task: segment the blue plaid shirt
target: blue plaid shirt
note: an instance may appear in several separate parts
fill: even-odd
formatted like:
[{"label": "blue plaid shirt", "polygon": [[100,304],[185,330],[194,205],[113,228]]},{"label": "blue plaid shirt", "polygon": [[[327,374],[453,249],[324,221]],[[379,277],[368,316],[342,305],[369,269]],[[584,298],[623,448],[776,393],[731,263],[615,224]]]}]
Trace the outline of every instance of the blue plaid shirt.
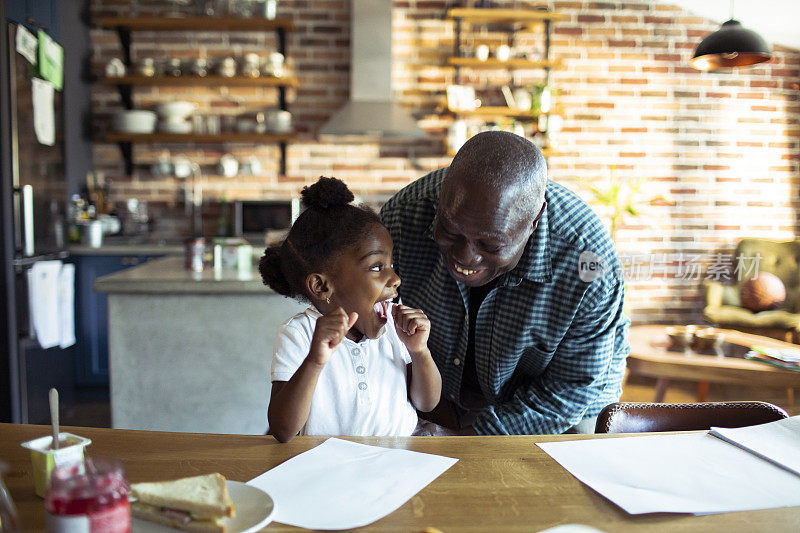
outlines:
[{"label": "blue plaid shirt", "polygon": [[[596,416],[605,405],[618,401],[629,348],[627,337],[629,319],[623,315],[624,282],[613,242],[596,214],[571,191],[551,181],[546,186],[547,207],[517,266],[499,278],[497,286],[488,293],[477,314],[475,328],[475,367],[479,384],[489,406],[482,409],[473,425],[478,434],[560,434],[587,417]],[[413,182],[393,196],[381,209],[381,216],[394,241],[394,268],[403,281],[398,290],[404,304],[423,310],[433,323],[428,344],[443,379],[443,396],[461,406],[460,391],[468,338],[468,287],[450,277],[431,231],[445,169],[439,169]],[[584,251],[598,255],[604,267],[596,279],[584,282],[579,275],[579,258]]]}]

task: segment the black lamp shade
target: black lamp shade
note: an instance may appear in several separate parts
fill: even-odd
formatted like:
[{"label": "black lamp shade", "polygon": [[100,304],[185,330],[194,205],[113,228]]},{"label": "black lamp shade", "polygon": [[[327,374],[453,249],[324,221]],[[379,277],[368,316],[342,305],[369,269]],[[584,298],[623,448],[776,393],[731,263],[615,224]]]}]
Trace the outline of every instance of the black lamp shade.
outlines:
[{"label": "black lamp shade", "polygon": [[771,52],[768,44],[759,34],[742,26],[740,22],[732,19],[726,22],[716,31],[705,37],[697,47],[691,62],[692,66],[700,70],[713,70],[724,67],[746,66],[767,61],[771,58]]}]

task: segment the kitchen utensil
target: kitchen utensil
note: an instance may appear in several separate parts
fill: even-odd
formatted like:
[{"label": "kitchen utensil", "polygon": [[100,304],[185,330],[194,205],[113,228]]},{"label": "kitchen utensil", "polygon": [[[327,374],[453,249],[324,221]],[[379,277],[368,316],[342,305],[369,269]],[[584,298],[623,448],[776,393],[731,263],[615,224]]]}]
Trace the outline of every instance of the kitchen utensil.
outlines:
[{"label": "kitchen utensil", "polygon": [[237,160],[233,155],[229,154],[225,154],[220,158],[219,163],[219,168],[220,174],[227,178],[230,178],[236,176],[239,170],[239,164]]},{"label": "kitchen utensil", "polygon": [[173,159],[173,173],[175,177],[183,179],[192,176],[192,165],[191,161],[187,158],[183,156],[178,156]]},{"label": "kitchen utensil", "polygon": [[219,115],[209,115],[205,117],[206,125],[206,133],[213,135],[219,134],[221,129],[220,125],[221,121]]},{"label": "kitchen utensil", "polygon": [[[168,151],[164,151],[159,154],[158,158],[151,167],[151,172],[153,176],[157,178],[161,177],[162,178],[172,175],[172,164],[170,160],[170,155]],[[130,205],[129,210],[133,211],[136,209],[130,209]],[[136,203],[138,204],[138,199]]]},{"label": "kitchen utensil", "polygon": [[183,119],[178,121],[172,121],[170,120],[159,122],[159,130],[165,133],[176,134],[188,134],[192,132],[193,124]]},{"label": "kitchen utensil", "polygon": [[209,67],[207,59],[203,58],[195,58],[192,62],[191,69],[191,73],[199,77],[206,77],[208,74]]},{"label": "kitchen utensil", "polygon": [[83,244],[93,248],[99,248],[102,246],[103,238],[103,222],[99,220],[89,220],[84,222],[80,225],[81,231],[81,241]]},{"label": "kitchen utensil", "polygon": [[241,173],[247,175],[257,175],[261,173],[262,167],[259,159],[255,156],[252,155],[245,157],[241,165]]},{"label": "kitchen utensil", "polygon": [[200,115],[194,115],[191,122],[192,128],[193,133],[198,134],[202,134],[206,133],[206,121],[204,116]]},{"label": "kitchen utensil", "polygon": [[259,55],[255,53],[247,53],[244,58],[244,62],[242,66],[241,73],[243,76],[248,77],[255,78],[260,76],[261,71],[260,69],[261,59]]},{"label": "kitchen utensil", "polygon": [[156,110],[160,116],[172,121],[178,121],[186,119],[190,115],[198,108],[197,104],[193,102],[183,101],[164,102],[156,106]]},{"label": "kitchen utensil", "polygon": [[284,69],[285,59],[284,55],[278,52],[269,53],[264,65],[264,71],[265,75],[280,77],[284,76]]},{"label": "kitchen utensil", "polygon": [[232,77],[236,76],[236,60],[232,57],[225,57],[220,63],[218,68],[218,72],[220,76],[227,77]]},{"label": "kitchen utensil", "polygon": [[292,127],[292,116],[289,111],[276,109],[272,109],[265,112],[265,121],[268,131],[280,133],[287,133],[291,131]]},{"label": "kitchen utensil", "polygon": [[270,20],[275,19],[277,14],[277,0],[260,0],[260,1],[256,9],[258,15]]},{"label": "kitchen utensil", "polygon": [[51,420],[52,436],[52,448],[57,451],[59,447],[59,400],[57,388],[51,388],[49,391],[49,403]]},{"label": "kitchen utensil", "polygon": [[511,50],[509,46],[504,44],[497,47],[495,51],[495,56],[498,60],[502,61],[506,61],[510,59],[511,54]]},{"label": "kitchen utensil", "polygon": [[122,60],[118,58],[113,58],[106,64],[105,69],[105,73],[107,77],[120,77],[125,76],[126,72],[126,67]]},{"label": "kitchen utensil", "polygon": [[140,60],[137,65],[137,70],[140,75],[148,77],[153,77],[156,73],[155,62],[153,58],[149,57],[145,57]]},{"label": "kitchen utensil", "polygon": [[239,133],[251,133],[255,132],[256,128],[256,121],[253,117],[247,116],[238,116],[236,123],[236,131]]},{"label": "kitchen utensil", "polygon": [[144,110],[121,110],[114,114],[112,121],[112,126],[114,130],[121,133],[140,134],[146,134],[153,133],[155,129],[157,116],[155,112]]},{"label": "kitchen utensil", "polygon": [[167,63],[166,67],[165,72],[168,76],[178,77],[183,75],[183,71],[182,62],[180,58],[170,58]]},{"label": "kitchen utensil", "polygon": [[518,88],[513,91],[514,108],[519,111],[527,111],[531,110],[533,104],[533,100],[531,94],[529,90],[525,88]]}]

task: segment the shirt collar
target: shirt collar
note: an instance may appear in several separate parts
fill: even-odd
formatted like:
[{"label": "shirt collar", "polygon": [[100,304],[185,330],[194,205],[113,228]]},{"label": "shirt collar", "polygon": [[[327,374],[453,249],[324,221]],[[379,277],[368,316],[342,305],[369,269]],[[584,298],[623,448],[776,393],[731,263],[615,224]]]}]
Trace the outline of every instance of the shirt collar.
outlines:
[{"label": "shirt collar", "polygon": [[[365,335],[363,336],[361,340],[357,342],[345,337],[342,342],[348,343],[354,345],[361,345],[377,340],[383,336],[386,332],[386,324],[380,330],[378,335],[375,339],[371,339]],[[311,306],[307,308],[305,312],[307,316],[312,317],[315,321],[324,315],[312,304]]]},{"label": "shirt collar", "polygon": [[[529,281],[549,283],[552,279],[552,267],[549,240],[548,206],[543,212],[540,221],[525,246],[525,250],[516,267],[506,274],[506,281],[502,284],[509,285],[518,285],[524,279]],[[428,238],[434,241],[433,232],[434,221],[432,220],[426,232]]]}]

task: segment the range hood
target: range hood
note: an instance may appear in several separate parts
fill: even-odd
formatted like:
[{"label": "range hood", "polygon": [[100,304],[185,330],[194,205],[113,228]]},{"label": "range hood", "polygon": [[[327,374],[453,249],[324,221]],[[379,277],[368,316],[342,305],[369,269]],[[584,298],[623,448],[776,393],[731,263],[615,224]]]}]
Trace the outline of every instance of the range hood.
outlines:
[{"label": "range hood", "polygon": [[426,139],[426,133],[418,127],[415,120],[398,104],[392,101],[391,79],[392,57],[392,2],[385,0],[351,0],[351,67],[350,100],[329,119],[319,130],[319,135],[362,136],[408,139]]}]

